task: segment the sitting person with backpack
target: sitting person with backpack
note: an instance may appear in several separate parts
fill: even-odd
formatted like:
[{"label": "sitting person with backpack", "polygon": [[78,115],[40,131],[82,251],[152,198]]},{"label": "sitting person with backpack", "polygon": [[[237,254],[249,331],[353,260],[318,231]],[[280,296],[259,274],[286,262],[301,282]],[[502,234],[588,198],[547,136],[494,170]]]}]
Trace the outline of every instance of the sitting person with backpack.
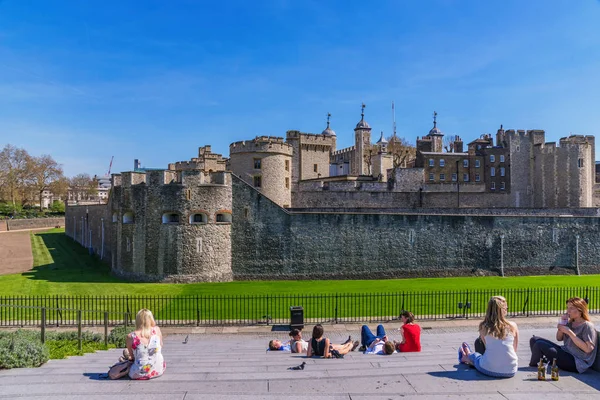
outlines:
[{"label": "sitting person with backpack", "polygon": [[162,353],[163,340],[161,331],[155,322],[152,313],[146,309],[141,309],[136,316],[136,329],[127,336],[126,343],[130,360],[132,363],[129,372],[129,378],[136,380],[145,380],[155,378],[161,376],[164,372],[166,365]]}]

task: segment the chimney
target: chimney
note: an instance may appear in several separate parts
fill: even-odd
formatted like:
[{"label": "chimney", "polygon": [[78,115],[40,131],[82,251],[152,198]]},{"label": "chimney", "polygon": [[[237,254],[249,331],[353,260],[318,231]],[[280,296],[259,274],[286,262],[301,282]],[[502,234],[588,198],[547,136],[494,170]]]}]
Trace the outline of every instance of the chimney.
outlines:
[{"label": "chimney", "polygon": [[462,139],[458,136],[456,136],[456,138],[454,142],[454,152],[457,153],[462,153],[463,151],[463,143]]}]

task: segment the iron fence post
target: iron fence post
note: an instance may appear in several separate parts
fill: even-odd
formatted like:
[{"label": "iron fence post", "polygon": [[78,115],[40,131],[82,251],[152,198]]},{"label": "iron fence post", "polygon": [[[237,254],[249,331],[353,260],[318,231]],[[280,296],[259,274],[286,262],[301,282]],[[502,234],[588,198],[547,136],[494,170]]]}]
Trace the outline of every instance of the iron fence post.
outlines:
[{"label": "iron fence post", "polygon": [[335,298],[335,313],[334,317],[336,325],[338,322],[338,294],[336,291]]},{"label": "iron fence post", "polygon": [[44,344],[45,342],[45,336],[46,316],[46,308],[42,308],[41,311],[41,343]]},{"label": "iron fence post", "polygon": [[78,334],[78,350],[81,351],[82,349],[82,312],[81,310],[77,310],[77,314]]},{"label": "iron fence post", "polygon": [[270,325],[270,320],[269,322],[270,317],[269,310],[269,296],[267,293],[266,298],[266,321],[267,325]]},{"label": "iron fence post", "polygon": [[108,312],[104,312],[104,336],[105,346],[108,347]]},{"label": "iron fence post", "polygon": [[200,326],[200,315],[199,302],[198,295],[196,295],[196,310],[197,322],[197,326]]}]

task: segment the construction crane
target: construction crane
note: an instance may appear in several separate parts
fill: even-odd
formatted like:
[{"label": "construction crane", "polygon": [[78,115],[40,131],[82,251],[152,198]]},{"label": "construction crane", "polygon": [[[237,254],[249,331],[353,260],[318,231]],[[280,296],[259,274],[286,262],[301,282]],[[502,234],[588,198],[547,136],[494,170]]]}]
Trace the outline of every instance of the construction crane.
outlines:
[{"label": "construction crane", "polygon": [[111,160],[109,166],[108,173],[107,171],[107,176],[110,177],[111,170],[114,157],[115,156],[111,156]]}]

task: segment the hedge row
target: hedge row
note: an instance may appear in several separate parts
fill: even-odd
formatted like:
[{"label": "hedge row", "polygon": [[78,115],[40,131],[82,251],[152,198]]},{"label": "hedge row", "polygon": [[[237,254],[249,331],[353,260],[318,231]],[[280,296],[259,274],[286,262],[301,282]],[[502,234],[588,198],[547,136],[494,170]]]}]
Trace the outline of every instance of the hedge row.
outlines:
[{"label": "hedge row", "polygon": [[[39,332],[30,330],[18,330],[16,331],[0,331],[0,369],[23,368],[39,367],[51,358],[62,358],[73,355],[80,355],[98,350],[105,349],[103,335],[90,332],[82,332],[83,351],[78,351],[77,332],[71,331],[56,332],[52,331],[46,333],[46,344],[41,343]],[[110,332],[108,339],[109,347],[124,348],[127,334],[131,331],[131,327],[118,326]]]}]

